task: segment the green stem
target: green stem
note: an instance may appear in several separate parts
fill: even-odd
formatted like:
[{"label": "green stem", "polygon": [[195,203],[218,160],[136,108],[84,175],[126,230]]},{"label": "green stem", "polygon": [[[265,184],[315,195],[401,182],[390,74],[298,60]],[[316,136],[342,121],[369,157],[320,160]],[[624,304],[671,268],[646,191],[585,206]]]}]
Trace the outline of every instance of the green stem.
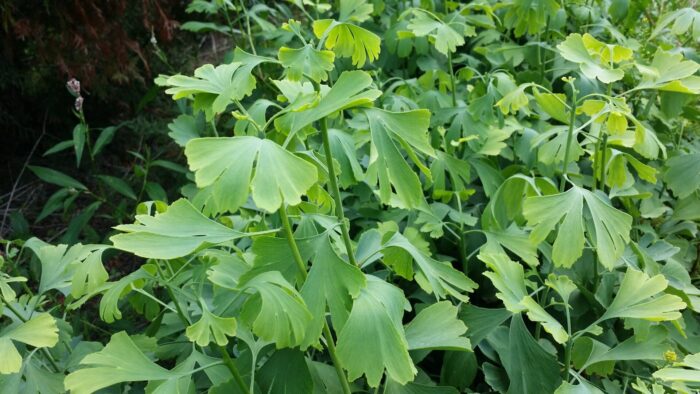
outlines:
[{"label": "green stem", "polygon": [[594,150],[594,155],[593,171],[592,190],[594,191],[598,189],[598,167],[600,159],[599,153],[600,151],[601,140],[599,137],[596,142]]},{"label": "green stem", "polygon": [[573,341],[571,337],[571,318],[570,316],[569,305],[565,303],[565,312],[566,316],[567,328],[568,337],[565,349],[564,362],[565,366],[563,380],[568,381],[569,374],[571,361],[571,353]]},{"label": "green stem", "polygon": [[280,218],[282,222],[283,228],[295,261],[298,267],[300,273],[304,281],[306,280],[307,276],[307,269],[306,264],[301,256],[300,252],[294,237],[292,229],[286,210],[286,206],[284,203],[279,210]]},{"label": "green stem", "polygon": [[224,3],[223,7],[225,19],[229,28],[231,31],[231,37],[234,42],[234,46],[235,44],[235,29],[229,15],[228,8],[229,7],[225,4]]},{"label": "green stem", "polygon": [[[302,277],[305,282],[308,275],[306,269],[306,264],[301,256],[299,249],[293,234],[292,228],[287,215],[285,204],[279,210],[279,211],[286,238],[291,249],[294,259],[302,274]],[[323,334],[326,341],[326,345],[343,390],[343,394],[351,394],[351,392],[347,378],[340,364],[336,351],[334,340],[327,321],[324,319]]]},{"label": "green stem", "polygon": [[604,134],[602,139],[600,155],[600,161],[599,165],[600,169],[600,189],[605,191],[606,177],[606,173],[605,169],[606,163],[606,157],[607,143],[608,135]]},{"label": "green stem", "polygon": [[191,324],[187,316],[184,312],[176,298],[172,289],[168,281],[169,281],[165,276],[159,264],[156,264],[157,271],[162,279],[163,279],[165,288],[175,307],[176,312],[178,316],[181,320],[185,326],[189,326]]},{"label": "green stem", "polygon": [[[465,238],[464,225],[460,221],[459,226],[458,244],[459,252],[458,250],[459,257],[462,263],[464,273],[468,273],[468,262],[466,254]],[[461,199],[459,196],[459,192],[455,194],[457,200],[458,208],[460,215],[462,215],[462,208]]]},{"label": "green stem", "polygon": [[[238,370],[235,364],[225,348],[222,346],[218,346],[218,349],[224,361],[224,365],[226,365],[242,392],[249,392],[249,391]],[[171,287],[168,282],[168,281],[159,265],[156,264],[157,269],[164,282],[165,287],[173,303],[174,303],[177,314],[180,319],[185,326],[189,326],[191,324],[189,320],[175,297]]]},{"label": "green stem", "polygon": [[562,173],[559,188],[562,193],[566,183],[566,179],[570,147],[572,142],[577,106],[577,92],[573,83],[569,83],[572,89],[572,95],[570,119],[568,131],[564,156],[564,160],[562,164]]},{"label": "green stem", "polygon": [[351,390],[348,381],[339,361],[337,354],[335,345],[329,326],[326,321],[323,327],[324,336],[326,340],[326,345],[328,349],[332,362],[340,381],[344,394],[351,394]]},{"label": "green stem", "polygon": [[243,12],[245,16],[246,29],[246,33],[250,46],[252,53],[257,56],[256,48],[255,47],[252,36],[250,22],[250,17],[249,15],[246,7],[242,0],[239,0],[239,4],[241,5]]},{"label": "green stem", "polygon": [[[538,60],[540,63],[540,70],[539,68],[540,74],[539,79],[541,85],[544,81],[545,71],[546,53],[542,53],[542,42],[541,39],[538,45]],[[546,23],[544,33],[543,35],[546,42],[549,31],[550,21],[550,16],[548,15],[546,19]]]},{"label": "green stem", "polygon": [[351,239],[349,233],[348,223],[346,221],[336,174],[333,162],[332,152],[330,146],[329,135],[326,118],[322,118],[320,122],[321,133],[323,140],[324,151],[326,158],[326,162],[328,169],[329,179],[331,191],[335,202],[335,208],[336,214],[341,226],[342,236],[350,263],[357,266],[357,262],[354,255]]},{"label": "green stem", "polygon": [[448,65],[450,73],[450,80],[452,99],[452,103],[453,107],[457,107],[456,91],[455,78],[452,60],[452,53],[448,51],[447,57],[448,61]]},{"label": "green stem", "polygon": [[228,368],[234,379],[242,392],[250,392],[233,360],[228,353],[228,351],[222,346],[218,346],[219,353],[220,353],[224,361],[224,365]]}]

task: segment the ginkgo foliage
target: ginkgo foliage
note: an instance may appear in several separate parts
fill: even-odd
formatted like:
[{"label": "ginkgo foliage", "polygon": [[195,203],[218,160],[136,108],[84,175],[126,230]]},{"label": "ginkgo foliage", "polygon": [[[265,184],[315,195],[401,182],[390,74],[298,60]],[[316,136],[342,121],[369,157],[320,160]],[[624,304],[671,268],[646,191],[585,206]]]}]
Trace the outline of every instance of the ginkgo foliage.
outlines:
[{"label": "ginkgo foliage", "polygon": [[[700,145],[697,141],[700,80],[695,49],[700,18],[694,9],[639,2],[567,2],[545,1],[419,2],[354,0],[269,2],[193,1],[187,10],[211,21],[186,25],[190,32],[223,32],[234,47],[214,63],[156,78],[160,89],[175,101],[169,134],[184,182],[174,194],[140,203],[131,220],[115,226],[99,243],[52,244],[36,239],[8,242],[8,269],[0,272],[0,386],[30,393],[30,387],[59,387],[72,393],[112,391],[240,393],[446,393],[469,392],[532,393],[689,393],[700,389],[698,253],[700,210]],[[50,168],[32,167],[33,172],[71,193],[88,193],[88,182],[54,174]],[[73,318],[77,310],[88,310],[97,323]],[[114,271],[125,260],[131,272]]]}]

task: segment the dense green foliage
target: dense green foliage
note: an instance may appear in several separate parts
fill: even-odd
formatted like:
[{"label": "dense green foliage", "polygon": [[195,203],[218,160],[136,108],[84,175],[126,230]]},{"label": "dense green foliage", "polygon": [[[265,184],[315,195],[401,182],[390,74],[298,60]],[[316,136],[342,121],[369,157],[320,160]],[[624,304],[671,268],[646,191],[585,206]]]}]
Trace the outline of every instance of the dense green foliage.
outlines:
[{"label": "dense green foliage", "polygon": [[[138,203],[134,218],[122,212],[107,240],[98,244],[77,244],[82,226],[74,225],[65,244],[52,245],[37,238],[3,241],[7,253],[1,263],[0,392],[89,393],[102,389],[156,393],[339,393],[362,392],[447,394],[460,392],[547,393],[691,393],[700,388],[700,300],[697,235],[700,218],[699,65],[695,46],[700,38],[700,13],[680,2],[527,0],[462,2],[341,0],[330,4],[300,0],[274,4],[194,0],[187,10],[198,18],[181,26],[189,32],[226,35],[236,45],[219,64],[206,64],[189,73],[158,76],[156,84],[177,103],[180,114],[169,124],[169,135],[183,153],[187,169],[171,161],[139,158],[147,164],[140,193],[118,176],[95,174],[105,189]],[[61,187],[43,209],[49,214],[81,197],[95,196],[83,182],[49,167],[31,166],[38,178]],[[113,130],[91,137],[82,108],[77,102],[75,136],[54,149],[73,149],[76,161],[97,157]],[[165,186],[146,176],[151,165],[185,173],[187,182],[169,202]],[[135,270],[111,277],[102,258],[116,255],[139,261]]]}]

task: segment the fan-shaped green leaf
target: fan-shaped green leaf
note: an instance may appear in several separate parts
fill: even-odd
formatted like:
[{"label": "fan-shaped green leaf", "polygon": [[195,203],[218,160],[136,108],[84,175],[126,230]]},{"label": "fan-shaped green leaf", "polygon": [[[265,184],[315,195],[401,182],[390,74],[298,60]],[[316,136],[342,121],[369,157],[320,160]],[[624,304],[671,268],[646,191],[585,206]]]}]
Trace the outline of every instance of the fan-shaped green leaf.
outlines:
[{"label": "fan-shaped green leaf", "polygon": [[[559,266],[570,267],[582,254],[584,243],[584,229],[594,244],[599,261],[608,269],[612,269],[615,263],[624,251],[625,246],[629,240],[632,218],[627,214],[612,207],[598,195],[587,190],[575,186],[566,192],[553,195],[532,197],[525,200],[523,207],[523,213],[529,224],[534,226],[531,235],[531,240],[537,244],[541,243],[555,227],[559,225],[558,233],[553,246],[552,257],[555,264]],[[592,221],[592,228],[587,222],[584,227],[583,212],[584,200]]]},{"label": "fan-shaped green leaf", "polygon": [[171,371],[164,368],[149,359],[126,333],[122,331],[113,335],[107,345],[101,351],[87,355],[80,363],[84,367],[69,374],[65,380],[65,388],[74,394],[88,394],[115,384],[124,382],[166,380],[185,376],[189,373]]},{"label": "fan-shaped green leaf", "polygon": [[349,108],[371,105],[374,100],[381,95],[381,91],[374,89],[369,89],[373,82],[369,74],[362,71],[347,71],[342,73],[338,79],[330,89],[319,99],[318,104],[302,111],[288,113],[276,119],[275,124],[278,128],[292,135],[298,131],[314,122],[334,113]]},{"label": "fan-shaped green leaf", "polygon": [[653,373],[654,377],[665,381],[678,382],[685,382],[700,383],[700,353],[687,355],[682,362],[676,364],[672,367],[663,368]]},{"label": "fan-shaped green leaf", "polygon": [[[369,109],[365,111],[368,119],[372,143],[370,154],[369,166],[367,172],[367,182],[371,184],[379,184],[379,196],[383,203],[406,208],[427,207],[419,178],[404,158],[399,146],[403,147],[411,159],[424,172],[429,176],[429,170],[422,165],[417,157],[415,151],[431,156],[435,153],[428,140],[428,129],[430,121],[430,113],[426,110],[416,110],[402,113],[390,112],[378,109]],[[393,188],[396,194],[391,193]]]},{"label": "fan-shaped green leaf", "polygon": [[456,350],[471,351],[471,346],[469,339],[463,336],[467,332],[467,327],[462,321],[457,318],[458,309],[448,301],[442,301],[431,305],[420,311],[412,321],[404,327],[409,350],[426,349]]},{"label": "fan-shaped green leaf", "polygon": [[128,251],[142,257],[148,258],[171,259],[184,256],[206,247],[222,243],[245,236],[246,234],[227,227],[204,216],[187,199],[178,199],[164,212],[154,216],[146,215],[135,215],[136,223],[116,226],[115,228],[123,232],[110,238],[115,248]]},{"label": "fan-shaped green leaf", "polygon": [[599,321],[614,318],[626,318],[643,319],[653,321],[664,321],[680,319],[681,315],[679,311],[685,308],[686,304],[677,296],[669,294],[660,294],[667,288],[668,282],[661,274],[650,277],[645,273],[628,267],[617,294]]},{"label": "fan-shaped green leaf", "polygon": [[670,32],[675,35],[682,35],[689,31],[691,32],[693,38],[696,40],[700,37],[700,12],[691,7],[676,10],[663,15],[658,21],[649,39],[656,37],[667,28],[670,26]]},{"label": "fan-shaped green leaf", "polygon": [[0,359],[5,359],[0,362],[0,374],[6,374],[19,372],[21,368],[22,358],[12,342],[13,341],[21,342],[37,348],[49,348],[55,346],[58,341],[58,328],[56,324],[56,320],[48,313],[40,313],[25,322],[10,328],[0,335]]},{"label": "fan-shaped green leaf", "polygon": [[339,335],[337,345],[337,353],[343,368],[347,369],[350,380],[355,380],[364,374],[370,387],[377,387],[385,371],[388,377],[402,384],[412,381],[417,371],[408,353],[408,346],[401,322],[403,314],[410,306],[400,289],[374,276],[367,275],[367,286],[361,290],[360,294],[355,300],[351,312],[345,325]]},{"label": "fan-shaped green leaf", "polygon": [[383,246],[385,248],[399,248],[405,250],[413,259],[420,269],[420,273],[426,278],[418,281],[421,286],[426,292],[434,294],[437,299],[442,299],[450,295],[466,303],[469,298],[465,293],[471,292],[479,286],[474,282],[461,272],[452,267],[450,263],[433,259],[430,255],[419,249],[404,236],[397,231]]},{"label": "fan-shaped green leaf", "polygon": [[249,193],[258,207],[269,212],[276,212],[283,202],[292,205],[300,204],[302,195],[318,180],[317,170],[315,166],[291,153],[272,141],[248,136],[224,138],[202,138],[191,140],[184,149],[191,170],[195,172],[195,180],[199,188],[207,188],[207,197],[203,202],[212,213],[234,212],[247,200]]},{"label": "fan-shaped green leaf", "polygon": [[670,158],[666,164],[668,168],[664,174],[664,179],[670,189],[680,198],[685,198],[693,194],[700,186],[700,153],[694,153],[692,154],[683,154]]},{"label": "fan-shaped green leaf", "polygon": [[359,269],[340,258],[333,249],[329,239],[327,238],[320,243],[307,278],[300,292],[314,318],[309,325],[302,349],[317,344],[322,331],[325,319],[326,309],[330,310],[331,320],[336,332],[340,332],[347,320],[353,299],[359,295],[360,291],[366,284],[366,278]]},{"label": "fan-shaped green leaf", "polygon": [[434,43],[436,50],[444,55],[456,52],[457,48],[465,43],[464,36],[472,36],[476,35],[474,27],[467,24],[465,19],[457,13],[449,15],[449,21],[444,21],[433,14],[420,9],[412,9],[413,18],[410,21],[407,27],[416,37],[429,37]]},{"label": "fan-shaped green leaf", "polygon": [[518,313],[525,312],[530,320],[541,323],[543,328],[554,337],[558,343],[565,343],[569,337],[567,332],[557,320],[544,310],[544,308],[536,302],[528,295],[523,267],[519,264],[510,260],[506,254],[498,254],[480,253],[478,257],[493,271],[483,273],[490,279],[498,291],[495,296],[502,300],[507,310],[513,313]]},{"label": "fan-shaped green leaf", "polygon": [[285,47],[281,47],[278,53],[278,57],[281,63],[287,70],[287,77],[292,80],[297,81],[302,79],[304,74],[317,82],[324,81],[328,77],[327,72],[332,71],[334,67],[334,60],[335,56],[332,51],[321,50],[317,50],[309,44],[301,48],[294,49]]},{"label": "fan-shaped green leaf", "polygon": [[202,307],[202,314],[199,320],[186,328],[186,335],[190,341],[194,342],[203,347],[208,346],[212,341],[221,346],[227,345],[228,341],[227,336],[235,336],[237,325],[235,318],[231,317],[226,318],[215,315],[211,313],[203,301],[199,303]]},{"label": "fan-shaped green leaf", "polygon": [[255,79],[252,75],[252,69],[259,64],[265,62],[276,62],[276,60],[248,54],[239,49],[235,50],[233,63],[216,66],[209,64],[204,65],[196,69],[193,77],[181,75],[174,75],[166,78],[164,85],[169,87],[165,92],[172,95],[173,99],[190,98],[195,99],[195,105],[203,109],[207,115],[207,119],[212,119],[214,114],[218,114],[224,112],[227,106],[235,100],[240,100],[251,93],[255,87]]},{"label": "fan-shaped green leaf", "polygon": [[378,58],[381,49],[380,45],[381,41],[377,35],[361,27],[348,23],[336,21],[332,19],[323,19],[313,21],[313,31],[317,38],[322,39],[325,37],[325,48],[332,50],[340,57],[351,57],[353,64],[358,67],[363,67],[367,61],[372,62]]},{"label": "fan-shaped green leaf", "polygon": [[616,45],[607,45],[600,42],[587,33],[582,36],[577,33],[568,35],[567,39],[556,47],[563,58],[579,65],[581,70],[585,76],[592,79],[596,78],[604,83],[611,83],[619,80],[623,78],[624,74],[623,70],[619,68],[614,68],[613,64],[630,58],[632,54],[632,50]]},{"label": "fan-shaped green leaf", "polygon": [[636,64],[643,76],[642,81],[635,89],[656,89],[664,91],[692,94],[700,94],[700,77],[694,75],[700,68],[700,64],[690,60],[686,60],[681,53],[673,54],[659,49],[655,54],[651,64],[647,66]]},{"label": "fan-shaped green leaf", "polygon": [[250,290],[254,292],[245,303],[241,315],[241,320],[245,322],[251,327],[253,332],[262,339],[275,342],[277,348],[292,347],[299,346],[304,339],[306,331],[313,317],[307,308],[301,295],[276,271],[270,271],[258,275],[240,285],[241,291]]}]

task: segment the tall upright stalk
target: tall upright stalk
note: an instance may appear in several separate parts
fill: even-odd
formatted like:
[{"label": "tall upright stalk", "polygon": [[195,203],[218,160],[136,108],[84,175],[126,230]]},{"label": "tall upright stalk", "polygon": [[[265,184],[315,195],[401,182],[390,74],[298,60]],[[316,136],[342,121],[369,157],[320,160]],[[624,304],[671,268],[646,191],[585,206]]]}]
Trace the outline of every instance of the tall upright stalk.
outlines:
[{"label": "tall upright stalk", "polygon": [[599,166],[600,170],[600,189],[604,191],[606,182],[606,169],[605,167],[608,135],[604,134],[602,137]]},{"label": "tall upright stalk", "polygon": [[[294,237],[292,228],[286,210],[286,206],[284,203],[279,210],[281,220],[285,235],[296,263],[304,282],[308,275],[305,262],[301,256],[298,246]],[[326,341],[326,345],[343,390],[343,394],[351,394],[349,383],[338,359],[334,340],[327,321],[324,319],[323,335]]]},{"label": "tall upright stalk", "polygon": [[565,187],[569,156],[569,153],[573,137],[573,131],[575,122],[577,106],[577,92],[574,84],[570,81],[570,85],[572,89],[571,111],[570,115],[569,124],[566,143],[564,156],[564,160],[562,164],[562,173],[559,186],[560,192],[563,192]]},{"label": "tall upright stalk", "polygon": [[329,136],[326,117],[320,120],[320,126],[323,142],[324,152],[328,169],[330,187],[335,203],[335,212],[337,217],[340,222],[343,241],[345,245],[348,258],[351,264],[357,266],[357,262],[355,258],[351,240],[349,233],[349,227],[346,221],[339,188],[333,162],[332,152],[330,146]]},{"label": "tall upright stalk", "polygon": [[455,75],[454,72],[452,58],[452,53],[448,51],[448,55],[447,56],[448,60],[448,64],[450,75],[450,80],[452,100],[452,106],[455,107],[457,106],[456,93]]}]

